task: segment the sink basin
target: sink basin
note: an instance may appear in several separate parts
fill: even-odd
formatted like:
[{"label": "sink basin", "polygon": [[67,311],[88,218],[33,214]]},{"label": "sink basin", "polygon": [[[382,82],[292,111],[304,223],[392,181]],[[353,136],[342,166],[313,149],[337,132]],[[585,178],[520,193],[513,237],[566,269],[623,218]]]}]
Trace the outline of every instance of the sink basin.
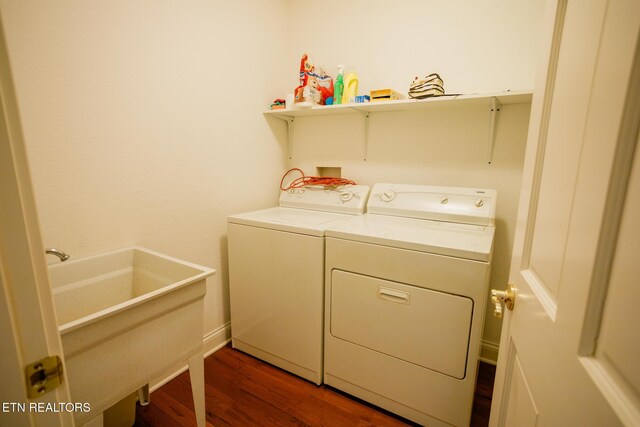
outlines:
[{"label": "sink basin", "polygon": [[187,262],[139,247],[131,247],[108,253],[49,266],[49,271],[61,338],[65,356],[65,367],[72,401],[90,404],[91,412],[76,412],[74,416],[77,424],[81,425],[100,415],[106,409],[169,370],[189,364],[198,424],[204,426],[204,374],[202,356],[203,326],[203,299],[206,292],[206,278],[214,274],[215,270]]}]

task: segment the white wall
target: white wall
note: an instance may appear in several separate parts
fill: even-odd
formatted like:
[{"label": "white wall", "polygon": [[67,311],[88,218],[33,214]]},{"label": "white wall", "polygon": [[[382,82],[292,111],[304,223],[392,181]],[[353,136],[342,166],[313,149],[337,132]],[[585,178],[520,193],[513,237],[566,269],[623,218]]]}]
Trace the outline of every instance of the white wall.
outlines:
[{"label": "white wall", "polygon": [[287,2],[279,1],[190,2],[145,0],[94,1],[2,0],[0,6],[7,36],[44,243],[65,250],[76,258],[130,245],[140,245],[215,268],[219,273],[207,283],[205,334],[217,328],[229,320],[226,250],[226,215],[272,205],[278,196],[278,182],[285,168],[285,148],[260,114],[278,93],[284,91]]},{"label": "white wall", "polygon": [[[308,51],[311,62],[335,74],[335,64],[353,65],[359,72],[360,94],[367,94],[370,89],[392,88],[405,94],[413,77],[438,72],[444,80],[447,93],[489,93],[533,88],[535,64],[544,1],[511,1],[453,2],[406,0],[393,2],[364,0],[348,1],[329,0],[322,2],[322,11],[331,11],[332,20],[313,18],[314,2],[298,0],[291,3],[290,29],[294,35],[288,61],[292,64],[290,93],[296,85],[299,56]],[[487,163],[489,104],[482,106],[447,108],[408,112],[373,113],[370,118],[368,156],[365,162],[362,155],[363,127],[359,114],[295,118],[293,155],[289,167],[300,167],[309,174],[315,174],[317,167],[342,167],[342,176],[370,186],[377,182],[414,183],[435,185],[492,188],[498,190],[497,225],[490,288],[505,289],[508,279],[530,105],[505,105],[500,110],[492,164]],[[492,305],[486,307],[483,356],[493,360],[499,342],[501,322],[492,316]]]},{"label": "white wall", "polygon": [[[439,71],[449,92],[490,92],[531,88],[543,0],[462,2],[365,0],[312,2],[307,0],[179,1],[138,0],[94,1],[0,0],[0,9],[6,30],[45,245],[62,248],[77,258],[136,243],[219,270],[207,286],[205,332],[213,331],[229,320],[226,242],[226,215],[273,205],[277,201],[279,179],[288,166],[299,166],[313,174],[316,166],[343,166],[343,174],[369,184],[385,181],[492,187],[499,190],[498,226],[491,286],[501,288],[506,284],[528,116],[526,106],[506,106],[501,112],[493,165],[485,164],[488,110],[477,107],[453,111],[373,114],[371,121],[369,160],[362,162],[360,117],[346,116],[296,119],[294,158],[287,162],[285,125],[277,119],[265,120],[261,113],[275,97],[283,97],[298,84],[299,57],[306,50],[312,62],[334,73],[338,62],[358,68],[361,92],[388,86],[404,93],[413,77]],[[497,344],[500,324],[488,316],[484,339]]]},{"label": "white wall", "polygon": [[337,63],[353,67],[358,70],[361,92],[366,95],[370,89],[392,88],[405,93],[414,77],[436,72],[442,76],[447,93],[479,93],[494,91],[533,89],[536,54],[544,0],[493,0],[471,1],[409,0],[327,0],[320,2],[309,0],[292,0],[288,26],[291,42],[288,59],[293,69],[290,74],[291,90],[298,85],[299,60],[303,52],[308,52],[312,63],[322,67],[333,76],[337,71]]}]

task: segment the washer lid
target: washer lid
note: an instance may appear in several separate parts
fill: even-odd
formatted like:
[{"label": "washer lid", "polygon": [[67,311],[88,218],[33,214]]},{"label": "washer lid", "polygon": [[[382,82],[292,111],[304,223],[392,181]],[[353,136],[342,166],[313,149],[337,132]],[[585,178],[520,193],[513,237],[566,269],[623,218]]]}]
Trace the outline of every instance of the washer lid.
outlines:
[{"label": "washer lid", "polygon": [[465,224],[410,218],[371,214],[367,214],[334,223],[325,233],[325,237],[332,237],[355,241],[456,257],[486,262],[490,261],[495,227]]},{"label": "washer lid", "polygon": [[293,189],[281,192],[280,199],[280,206],[284,207],[350,214],[362,214],[366,205],[369,193],[369,187],[364,185],[347,185],[328,189],[322,186],[311,186]]},{"label": "washer lid", "polygon": [[324,230],[335,221],[353,217],[349,215],[309,210],[280,207],[266,209],[228,216],[228,223],[240,224],[276,230],[323,237],[324,235]]},{"label": "washer lid", "polygon": [[478,225],[494,225],[497,194],[495,190],[485,189],[415,185],[378,183],[372,188],[367,207],[367,212],[377,214],[399,216]]}]

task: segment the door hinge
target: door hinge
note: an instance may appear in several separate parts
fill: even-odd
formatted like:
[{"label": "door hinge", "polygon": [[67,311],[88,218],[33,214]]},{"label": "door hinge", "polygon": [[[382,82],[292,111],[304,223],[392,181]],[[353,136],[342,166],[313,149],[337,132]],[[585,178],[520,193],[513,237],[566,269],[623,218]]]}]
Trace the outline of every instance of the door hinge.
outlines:
[{"label": "door hinge", "polygon": [[63,377],[63,365],[59,356],[49,356],[45,358],[30,364],[25,368],[28,397],[33,398],[38,397],[56,388],[62,383]]}]

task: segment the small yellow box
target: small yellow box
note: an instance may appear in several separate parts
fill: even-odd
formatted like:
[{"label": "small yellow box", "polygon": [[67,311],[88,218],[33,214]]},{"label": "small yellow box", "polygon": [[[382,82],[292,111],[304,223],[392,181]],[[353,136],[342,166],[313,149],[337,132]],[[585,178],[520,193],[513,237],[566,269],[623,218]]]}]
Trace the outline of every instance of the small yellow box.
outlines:
[{"label": "small yellow box", "polygon": [[380,101],[384,101],[401,99],[405,96],[397,92],[392,89],[381,89],[379,90],[371,90],[370,92],[371,102]]}]

